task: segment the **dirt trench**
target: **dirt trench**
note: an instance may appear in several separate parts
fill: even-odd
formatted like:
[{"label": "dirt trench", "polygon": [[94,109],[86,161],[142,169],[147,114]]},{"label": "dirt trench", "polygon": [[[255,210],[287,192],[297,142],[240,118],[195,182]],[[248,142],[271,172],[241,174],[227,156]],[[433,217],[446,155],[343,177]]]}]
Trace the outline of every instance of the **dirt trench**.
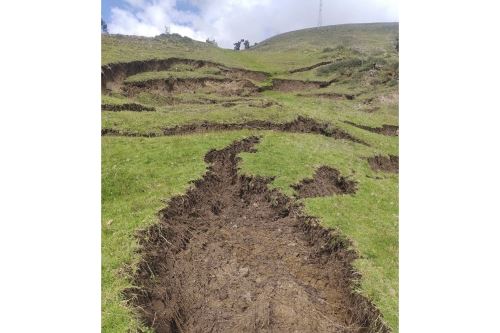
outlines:
[{"label": "dirt trench", "polygon": [[387,125],[385,124],[381,126],[383,127],[371,127],[363,125],[356,124],[352,122],[348,121],[344,121],[346,123],[359,128],[375,133],[388,136],[399,136],[399,127],[394,125]]},{"label": "dirt trench", "polygon": [[316,170],[313,178],[306,178],[299,183],[291,186],[292,188],[296,190],[298,198],[304,198],[330,196],[336,194],[352,194],[356,192],[357,188],[357,183],[347,177],[341,175],[339,171],[333,168],[326,166],[322,166]]},{"label": "dirt trench", "polygon": [[142,260],[137,271],[135,282],[138,287],[127,291],[127,295],[146,324],[158,332],[389,332],[380,319],[380,312],[366,299],[352,291],[359,278],[351,264],[357,255],[348,249],[349,243],[334,233],[319,226],[314,218],[303,215],[301,205],[277,191],[268,189],[269,179],[238,175],[238,153],[252,152],[259,138],[252,137],[234,143],[222,150],[213,150],[206,154],[205,161],[210,164],[207,173],[184,195],[172,198],[167,207],[159,212],[160,222],[140,234]]},{"label": "dirt trench", "polygon": [[101,129],[101,136],[121,136],[144,137],[155,137],[163,135],[168,136],[219,131],[250,129],[261,130],[271,130],[295,133],[312,133],[334,138],[347,140],[368,146],[367,143],[352,136],[341,129],[333,127],[326,123],[320,123],[310,118],[300,116],[291,122],[283,123],[275,123],[267,121],[254,120],[243,123],[218,123],[206,122],[175,126],[163,129],[163,134],[157,133],[139,133],[118,131],[114,129],[106,128]]}]

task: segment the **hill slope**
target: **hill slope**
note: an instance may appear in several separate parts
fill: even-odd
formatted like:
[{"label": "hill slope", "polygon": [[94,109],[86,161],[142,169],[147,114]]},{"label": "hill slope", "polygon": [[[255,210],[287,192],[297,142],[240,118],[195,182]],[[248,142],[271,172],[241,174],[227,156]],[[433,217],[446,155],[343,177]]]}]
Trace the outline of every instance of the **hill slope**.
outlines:
[{"label": "hill slope", "polygon": [[[290,329],[305,324],[313,331],[331,331],[332,327],[343,327],[352,330],[365,326],[371,331],[398,330],[398,54],[394,47],[398,23],[333,26],[301,30],[275,36],[249,50],[237,52],[171,35],[152,38],[108,35],[102,37],[102,263],[103,332],[116,332],[151,327],[159,331],[206,329],[205,323],[212,323],[222,330],[260,325],[260,329]],[[296,307],[283,308],[278,299],[286,301],[288,293],[302,294],[301,304],[312,312],[302,313],[302,321],[294,322],[298,315],[280,316],[299,311]],[[230,318],[241,318],[240,322],[217,323],[216,307]],[[214,261],[199,272],[191,263],[203,258]],[[233,290],[248,289],[221,299],[221,294],[234,281]],[[202,316],[195,311],[203,299],[212,299]],[[280,276],[265,268],[266,259],[280,269]],[[259,290],[266,290],[270,298],[262,299]],[[268,246],[256,251],[255,245],[269,242]],[[276,289],[277,280],[289,286]],[[248,238],[239,238],[246,227]],[[190,284],[190,278],[206,284]],[[242,176],[238,182],[224,182]],[[267,233],[274,235],[272,239],[263,238]],[[306,258],[300,265],[296,258]],[[164,252],[172,246],[178,250]]]}]

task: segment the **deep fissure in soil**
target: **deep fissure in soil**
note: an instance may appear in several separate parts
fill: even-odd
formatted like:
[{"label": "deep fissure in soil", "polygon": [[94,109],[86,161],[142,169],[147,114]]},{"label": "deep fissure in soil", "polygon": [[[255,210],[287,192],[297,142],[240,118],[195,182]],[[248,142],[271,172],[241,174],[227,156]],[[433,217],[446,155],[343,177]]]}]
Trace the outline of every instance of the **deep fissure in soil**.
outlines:
[{"label": "deep fissure in soil", "polygon": [[259,140],[256,136],[235,142],[222,150],[213,150],[206,154],[205,161],[210,164],[207,173],[184,195],[172,198],[167,207],[159,212],[160,222],[140,234],[142,260],[137,271],[135,282],[138,288],[130,289],[127,293],[146,324],[159,332],[388,332],[382,323],[380,313],[367,299],[352,291],[359,278],[351,264],[357,255],[348,248],[349,242],[334,232],[320,227],[317,220],[303,214],[301,205],[276,190],[268,189],[269,178],[251,177],[238,174],[238,153],[243,152],[254,152],[254,146]]}]

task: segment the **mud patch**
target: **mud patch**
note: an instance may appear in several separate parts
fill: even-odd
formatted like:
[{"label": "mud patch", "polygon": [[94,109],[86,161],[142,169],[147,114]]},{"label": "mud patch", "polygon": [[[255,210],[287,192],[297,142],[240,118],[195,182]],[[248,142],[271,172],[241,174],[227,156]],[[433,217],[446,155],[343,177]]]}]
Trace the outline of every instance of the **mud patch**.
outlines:
[{"label": "mud patch", "polygon": [[301,198],[320,197],[329,196],[337,194],[352,194],[356,192],[357,188],[357,183],[341,175],[339,171],[327,166],[322,166],[317,169],[313,177],[302,180],[299,184],[290,186],[297,191],[297,197]]},{"label": "mud patch", "polygon": [[393,173],[399,173],[399,157],[394,155],[385,156],[379,155],[368,158],[368,162],[371,168],[375,171],[379,171]]},{"label": "mud patch", "polygon": [[153,107],[148,107],[140,104],[134,103],[127,103],[125,104],[101,104],[101,110],[104,111],[111,111],[115,112],[122,111],[130,111],[141,112],[145,111],[148,112],[157,110]]},{"label": "mud patch", "polygon": [[269,179],[237,175],[238,152],[251,152],[258,139],[253,137],[232,144],[225,149],[209,151],[204,160],[210,164],[208,171],[185,195],[172,198],[167,207],[159,213],[160,222],[140,234],[141,260],[134,281],[138,287],[125,292],[146,324],[158,332],[389,332],[381,321],[381,314],[367,299],[352,291],[358,286],[359,277],[351,265],[357,254],[348,249],[349,242],[334,232],[323,229],[314,218],[305,216],[300,205],[276,190],[268,190]]},{"label": "mud patch", "polygon": [[[163,135],[167,136],[179,135],[197,133],[202,133],[216,131],[223,131],[249,129],[262,130],[271,130],[296,133],[309,133],[322,135],[328,137],[347,140],[369,146],[367,143],[352,136],[348,133],[338,128],[332,127],[328,124],[318,122],[310,118],[299,116],[296,120],[286,123],[275,123],[267,121],[262,121],[256,120],[243,123],[216,123],[206,122],[183,125],[167,128],[163,130]],[[114,136],[152,137],[161,136],[162,134],[158,133],[136,133],[116,130],[116,129],[105,128],[101,130],[101,136]]]},{"label": "mud patch", "polygon": [[359,125],[349,121],[345,121],[345,123],[349,124],[356,127],[372,132],[383,135],[390,136],[399,136],[399,127],[394,125],[382,125],[382,127],[375,127],[377,128],[361,125]]}]

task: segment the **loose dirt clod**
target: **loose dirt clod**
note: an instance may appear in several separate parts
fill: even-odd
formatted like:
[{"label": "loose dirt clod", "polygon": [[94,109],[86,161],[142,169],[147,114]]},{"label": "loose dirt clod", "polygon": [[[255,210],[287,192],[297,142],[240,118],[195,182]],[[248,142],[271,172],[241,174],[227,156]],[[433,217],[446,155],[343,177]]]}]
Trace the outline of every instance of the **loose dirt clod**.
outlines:
[{"label": "loose dirt clod", "polygon": [[398,126],[390,125],[382,125],[382,127],[378,127],[376,128],[363,125],[356,124],[352,122],[348,121],[345,121],[345,123],[349,124],[356,127],[372,132],[388,136],[399,136],[399,128]]},{"label": "loose dirt clod", "polygon": [[298,184],[290,186],[297,191],[297,197],[301,198],[318,197],[328,196],[336,194],[351,194],[356,192],[356,182],[347,178],[348,177],[341,176],[339,171],[327,166],[322,166],[317,169],[312,179],[308,178],[303,180]]},{"label": "loose dirt clod", "polygon": [[157,110],[153,107],[148,107],[140,104],[134,103],[127,103],[123,104],[101,104],[101,110],[106,111],[111,111],[115,112],[122,111],[134,111],[138,112],[147,111],[153,111]]},{"label": "loose dirt clod", "polygon": [[238,152],[254,152],[253,146],[259,141],[253,137],[234,143],[222,150],[213,150],[206,154],[205,161],[211,165],[204,177],[194,182],[194,187],[182,196],[174,197],[159,214],[160,222],[140,234],[142,261],[139,266],[135,281],[138,288],[130,289],[127,293],[146,324],[159,332],[389,332],[380,319],[380,313],[368,300],[352,291],[358,278],[351,264],[356,255],[349,249],[346,240],[319,226],[318,221],[302,214],[300,205],[276,190],[268,190],[269,179],[237,175]]},{"label": "loose dirt clod", "polygon": [[389,155],[388,157],[386,156],[379,155],[368,158],[369,166],[375,171],[380,171],[394,173],[399,173],[399,157],[394,155]]}]

